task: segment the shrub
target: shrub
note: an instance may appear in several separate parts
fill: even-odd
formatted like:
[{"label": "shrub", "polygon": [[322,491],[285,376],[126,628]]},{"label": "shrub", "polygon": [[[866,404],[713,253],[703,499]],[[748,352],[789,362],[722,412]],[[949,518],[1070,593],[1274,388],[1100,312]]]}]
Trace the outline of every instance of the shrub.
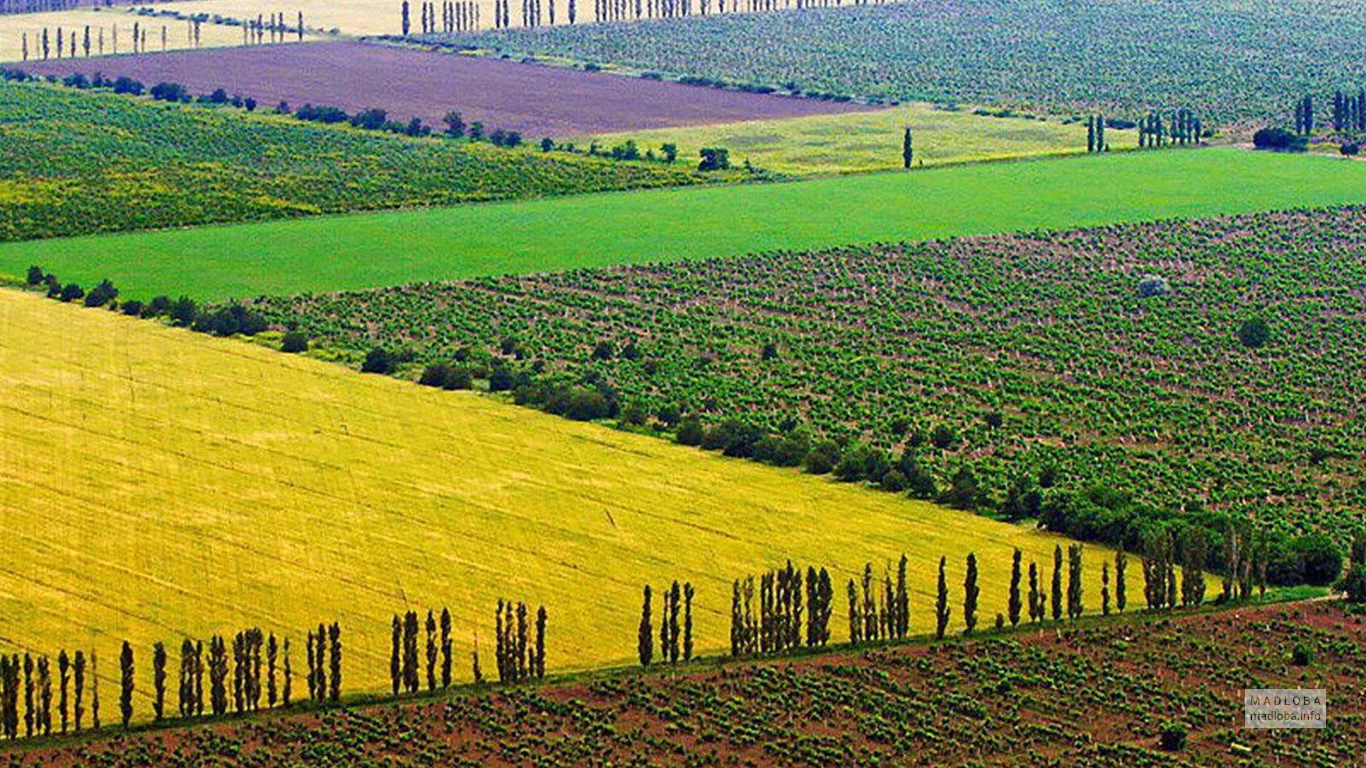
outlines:
[{"label": "shrub", "polygon": [[1305,643],[1298,643],[1293,647],[1291,662],[1293,666],[1308,666],[1312,663],[1313,655],[1312,650]]},{"label": "shrub", "polygon": [[442,388],[451,374],[451,370],[449,366],[441,363],[426,365],[418,381],[419,385]]},{"label": "shrub", "polygon": [[931,443],[937,448],[941,450],[945,450],[951,447],[957,441],[957,437],[951,428],[945,425],[937,425],[931,434]]},{"label": "shrub", "polygon": [[1148,275],[1141,279],[1138,285],[1138,294],[1140,299],[1170,295],[1171,291],[1170,285],[1166,279],[1158,276]]},{"label": "shrub", "polygon": [[1259,348],[1265,345],[1270,337],[1270,328],[1262,318],[1253,318],[1242,322],[1237,331],[1237,335],[1242,344],[1249,348]]},{"label": "shrub", "polygon": [[66,284],[62,287],[58,296],[62,302],[70,302],[74,300],[81,299],[85,294],[84,289],[75,282]]},{"label": "shrub", "polygon": [[136,300],[130,300],[122,303],[120,309],[124,315],[136,317],[141,317],[145,308],[143,302]]},{"label": "shrub", "polygon": [[730,164],[728,150],[724,148],[704,148],[700,150],[701,160],[697,169],[704,172],[730,169]]},{"label": "shrub", "polygon": [[394,362],[391,355],[386,351],[381,348],[373,348],[368,352],[360,370],[365,373],[387,374],[392,372],[394,368]]},{"label": "shrub", "polygon": [[1188,730],[1184,724],[1172,721],[1168,721],[1161,725],[1159,737],[1159,744],[1162,749],[1168,751],[1178,751],[1184,749],[1186,742]]},{"label": "shrub", "polygon": [[1316,586],[1326,586],[1335,582],[1340,577],[1342,566],[1342,554],[1329,535],[1322,532],[1314,532],[1299,537],[1294,540],[1292,547],[1300,563],[1305,583]]},{"label": "shrub", "polygon": [[188,327],[192,325],[196,317],[198,307],[192,299],[183,296],[168,307],[172,324],[178,327]]},{"label": "shrub", "polygon": [[504,366],[495,367],[490,373],[489,378],[489,391],[494,392],[508,391],[513,388],[514,382],[511,372]]},{"label": "shrub", "polygon": [[1345,156],[1357,156],[1360,152],[1360,147],[1358,143],[1354,141],[1349,141],[1343,143],[1340,147],[1340,153]]},{"label": "shrub", "polygon": [[101,307],[106,305],[115,300],[118,295],[118,291],[108,279],[103,280],[85,296],[84,304],[88,307]]},{"label": "shrub", "polygon": [[1253,137],[1254,148],[1261,150],[1286,151],[1305,151],[1307,147],[1307,139],[1282,128],[1272,127],[1258,130]]},{"label": "shrub", "polygon": [[232,304],[226,307],[202,312],[196,315],[193,322],[193,330],[221,337],[226,337],[240,334],[250,336],[257,334],[267,328],[267,323],[260,315],[239,304]]},{"label": "shrub", "polygon": [[306,352],[309,346],[308,338],[302,332],[295,331],[285,333],[282,339],[281,344],[281,351],[290,354],[296,354]]},{"label": "shrub", "polygon": [[27,285],[32,286],[36,286],[44,282],[47,276],[41,268],[37,266],[30,266],[27,271],[26,280]]},{"label": "shrub", "polygon": [[701,446],[705,431],[699,419],[694,416],[686,416],[679,420],[675,439],[678,444],[692,446]]},{"label": "shrub", "polygon": [[840,460],[841,450],[837,444],[832,441],[823,441],[812,448],[805,458],[803,463],[806,472],[815,475],[829,474]]},{"label": "shrub", "polygon": [[611,413],[611,407],[606,397],[596,390],[576,389],[569,394],[568,406],[565,411],[564,415],[571,419],[578,421],[588,421],[608,417]]}]

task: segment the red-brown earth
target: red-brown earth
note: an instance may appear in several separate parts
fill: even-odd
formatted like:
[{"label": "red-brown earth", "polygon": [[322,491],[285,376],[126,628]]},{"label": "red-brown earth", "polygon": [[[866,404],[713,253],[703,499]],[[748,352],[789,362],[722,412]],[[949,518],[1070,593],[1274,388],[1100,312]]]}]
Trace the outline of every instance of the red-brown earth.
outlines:
[{"label": "red-brown earth", "polygon": [[[601,765],[738,766],[1090,766],[1359,765],[1366,743],[1366,697],[1359,673],[1366,658],[1366,621],[1327,601],[1186,615],[1142,614],[1031,630],[976,640],[840,651],[801,658],[705,666],[647,675],[621,674],[536,687],[457,692],[442,698],[222,722],[73,744],[38,745],[14,755],[9,764],[61,768],[66,766],[353,765],[419,766]],[[1327,688],[1328,729],[1253,732],[1242,728],[1245,687]],[[1169,721],[1189,730],[1186,746],[1175,753],[1158,749],[1158,732]],[[1290,661],[1297,645],[1309,653],[1309,664],[1297,666]]]},{"label": "red-brown earth", "polygon": [[447,112],[459,111],[466,122],[482,121],[488,129],[519,131],[528,139],[762,119],[783,118],[867,110],[870,106],[774,95],[739,92],[480,57],[429,52],[372,44],[324,42],[242,48],[206,49],[65,61],[28,62],[15,66],[31,74],[63,76],[75,73],[133,77],[149,87],[161,81],[183,84],[196,96],[218,89],[256,99],[264,109],[284,101],[296,108],[304,104],[339,106],[350,113],[369,108],[386,109],[391,120],[405,121],[414,116],[439,129]]}]

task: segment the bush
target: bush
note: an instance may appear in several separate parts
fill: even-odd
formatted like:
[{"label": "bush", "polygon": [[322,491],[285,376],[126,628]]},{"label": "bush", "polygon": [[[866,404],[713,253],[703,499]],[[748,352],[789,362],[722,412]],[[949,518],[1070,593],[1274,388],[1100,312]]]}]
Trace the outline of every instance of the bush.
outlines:
[{"label": "bush", "polygon": [[145,309],[143,302],[136,300],[130,300],[122,303],[120,307],[123,314],[134,317],[141,317]]},{"label": "bush", "polygon": [[840,460],[841,450],[837,444],[832,441],[826,440],[814,446],[804,459],[803,464],[806,472],[815,475],[829,474]]},{"label": "bush", "polygon": [[1171,291],[1170,285],[1166,279],[1158,276],[1149,275],[1142,278],[1138,285],[1138,294],[1140,299],[1170,295]]},{"label": "bush", "polygon": [[707,172],[705,171],[725,170],[730,168],[730,163],[727,149],[723,148],[704,148],[700,150],[701,160],[698,167],[699,171]]},{"label": "bush", "polygon": [[1305,151],[1307,147],[1307,139],[1282,128],[1272,127],[1259,130],[1253,136],[1254,148],[1261,150],[1286,151]]},{"label": "bush", "polygon": [[1343,143],[1340,147],[1340,153],[1345,156],[1357,156],[1360,152],[1360,147],[1358,143],[1354,141],[1349,141]]},{"label": "bush", "polygon": [[1172,721],[1168,721],[1161,726],[1159,738],[1159,744],[1162,749],[1168,751],[1178,751],[1184,749],[1186,742],[1188,730],[1184,724]]},{"label": "bush", "polygon": [[47,277],[46,273],[38,266],[30,266],[27,271],[26,280],[27,285],[32,286],[36,286],[43,283]]},{"label": "bush", "polygon": [[589,421],[610,416],[612,410],[608,399],[601,393],[595,390],[583,389],[575,389],[569,395],[568,405],[563,414],[574,421]]},{"label": "bush", "polygon": [[368,352],[360,370],[365,373],[387,374],[392,372],[394,368],[394,362],[391,355],[386,351],[380,348],[374,348]]},{"label": "bush", "polygon": [[1312,664],[1313,656],[1312,650],[1305,643],[1297,643],[1292,650],[1291,664],[1295,666],[1308,666]]},{"label": "bush", "polygon": [[306,352],[309,346],[308,338],[302,333],[297,331],[285,333],[282,339],[281,344],[281,351],[290,354],[296,354]]},{"label": "bush", "polygon": [[1317,532],[1301,536],[1294,540],[1292,547],[1301,565],[1304,582],[1316,586],[1326,586],[1336,582],[1341,574],[1343,555],[1327,533]]},{"label": "bush", "polygon": [[495,367],[490,373],[489,378],[489,391],[494,392],[510,391],[514,385],[513,377],[510,371],[504,366]]},{"label": "bush", "polygon": [[931,435],[931,443],[937,448],[941,450],[946,450],[951,447],[957,442],[957,437],[951,428],[945,425],[937,425]]},{"label": "bush", "polygon": [[260,315],[239,304],[232,304],[226,307],[202,312],[195,316],[192,326],[193,330],[221,337],[226,337],[240,334],[251,336],[267,329],[267,323]]},{"label": "bush", "polygon": [[88,307],[102,307],[114,301],[118,295],[118,291],[108,279],[102,281],[85,296],[84,304]]},{"label": "bush", "polygon": [[173,325],[177,327],[188,327],[192,325],[197,315],[197,306],[192,299],[183,296],[167,308]]},{"label": "bush", "polygon": [[1248,348],[1259,348],[1265,345],[1270,337],[1270,328],[1262,318],[1252,318],[1242,323],[1237,330],[1237,335],[1240,341]]},{"label": "bush", "polygon": [[63,285],[57,297],[63,302],[69,302],[80,299],[85,295],[84,289],[75,282]]},{"label": "bush", "polygon": [[694,416],[688,416],[681,419],[678,423],[675,439],[678,444],[692,446],[700,446],[705,435],[705,431],[699,419]]}]

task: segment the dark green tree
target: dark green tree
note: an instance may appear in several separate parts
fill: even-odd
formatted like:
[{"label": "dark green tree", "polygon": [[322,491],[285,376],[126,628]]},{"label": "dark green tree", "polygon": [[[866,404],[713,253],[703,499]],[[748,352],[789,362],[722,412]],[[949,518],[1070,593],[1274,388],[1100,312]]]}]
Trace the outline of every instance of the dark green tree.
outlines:
[{"label": "dark green tree", "polygon": [[1012,627],[1018,625],[1021,617],[1021,604],[1022,552],[1017,547],[1013,552],[1007,616]]},{"label": "dark green tree", "polygon": [[936,603],[936,637],[942,640],[944,636],[950,620],[949,593],[946,578],[946,558],[941,556],[938,573],[938,583]]},{"label": "dark green tree", "polygon": [[652,627],[652,611],[651,607],[652,593],[650,586],[646,585],[643,591],[643,606],[638,631],[638,658],[642,667],[648,667],[653,659],[653,645],[654,639]]},{"label": "dark green tree", "polygon": [[903,169],[909,169],[912,167],[913,157],[913,143],[912,130],[908,125],[904,131],[902,151]]},{"label": "dark green tree", "polygon": [[126,730],[129,726],[133,712],[132,698],[134,691],[134,656],[132,648],[128,642],[124,640],[120,657],[121,679],[120,709],[122,724]]},{"label": "dark green tree", "polygon": [[974,552],[967,555],[966,571],[964,585],[964,607],[965,634],[971,634],[975,629],[977,621],[977,609],[980,590],[978,583],[978,574],[977,559]]},{"label": "dark green tree", "polygon": [[154,698],[153,703],[154,721],[161,721],[164,716],[166,681],[166,668],[167,654],[163,643],[158,642],[153,645],[153,676]]},{"label": "dark green tree", "polygon": [[1053,621],[1059,621],[1063,614],[1063,578],[1062,574],[1063,568],[1063,558],[1061,546],[1055,544],[1054,561],[1051,589],[1051,613]]}]

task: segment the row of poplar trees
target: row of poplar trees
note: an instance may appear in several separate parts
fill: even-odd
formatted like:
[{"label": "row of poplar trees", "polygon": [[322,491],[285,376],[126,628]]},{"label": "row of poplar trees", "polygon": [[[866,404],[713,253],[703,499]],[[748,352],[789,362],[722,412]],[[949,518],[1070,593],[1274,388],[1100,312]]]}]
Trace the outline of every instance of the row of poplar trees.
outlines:
[{"label": "row of poplar trees", "polygon": [[[690,582],[685,582],[680,589],[679,581],[673,581],[669,587],[661,592],[661,603],[658,638],[659,664],[674,664],[692,661],[694,647],[692,606],[694,595],[694,589]],[[642,667],[649,667],[655,660],[655,634],[653,630],[653,589],[645,584],[643,591],[642,613],[638,628],[637,642],[638,658]],[[683,622],[680,627],[680,614]]]},{"label": "row of poplar trees", "polygon": [[1164,116],[1157,112],[1152,112],[1138,121],[1139,148],[1156,148],[1173,144],[1182,145],[1201,143],[1203,135],[1202,121],[1187,108],[1171,113],[1164,122]]},{"label": "row of poplar trees", "polygon": [[[438,24],[437,3],[424,1],[420,5],[420,14],[421,34],[451,33],[478,30],[480,23],[480,9],[478,3],[471,0],[445,0],[441,3],[440,20]],[[408,0],[401,3],[401,29],[403,37],[408,37],[412,30],[410,6]],[[498,2],[495,11],[500,21],[502,17],[502,3]],[[551,8],[553,24],[553,1]]]},{"label": "row of poplar trees", "polygon": [[[182,640],[180,651],[178,711],[181,718],[253,712],[262,707],[292,706],[292,670],[289,641],[253,628],[236,633],[230,640],[220,635],[209,638],[207,649],[203,641]],[[10,739],[24,737],[84,730],[88,697],[91,728],[101,728],[97,653],[62,651],[56,656],[56,717],[54,726],[54,670],[48,656],[0,655],[0,733]],[[319,703],[339,701],[341,681],[341,645],[339,624],[322,625],[308,636],[310,698]],[[123,642],[119,656],[119,717],[125,729],[133,721],[136,659],[131,643]],[[167,719],[168,652],[164,643],[157,642],[152,647],[152,712],[155,722]]]},{"label": "row of poplar trees", "polygon": [[435,691],[438,686],[438,655],[440,659],[439,678],[441,688],[450,688],[452,677],[453,653],[451,614],[445,607],[440,615],[438,636],[438,621],[433,611],[428,610],[425,621],[425,654],[419,654],[419,614],[412,610],[401,617],[395,613],[392,622],[392,645],[390,665],[392,695],[398,696],[401,690],[411,694],[418,693],[422,684],[422,666],[425,659],[425,675],[427,691]]},{"label": "row of poplar trees", "polygon": [[[529,638],[530,626],[529,610],[525,603],[514,603],[500,599],[497,606],[495,627],[496,639],[495,653],[497,674],[500,682],[508,683],[543,678],[545,674],[545,637],[548,615],[544,605],[538,608],[535,616],[534,639]],[[476,649],[474,659],[474,674],[476,683],[483,681]]]},{"label": "row of poplar trees", "polygon": [[803,641],[808,648],[825,647],[830,639],[829,623],[833,606],[833,586],[828,570],[808,567],[803,580],[803,571],[788,561],[784,567],[760,575],[758,612],[756,617],[754,602],[755,582],[753,575],[733,582],[730,639],[731,657],[741,657],[774,654],[802,647]]}]

